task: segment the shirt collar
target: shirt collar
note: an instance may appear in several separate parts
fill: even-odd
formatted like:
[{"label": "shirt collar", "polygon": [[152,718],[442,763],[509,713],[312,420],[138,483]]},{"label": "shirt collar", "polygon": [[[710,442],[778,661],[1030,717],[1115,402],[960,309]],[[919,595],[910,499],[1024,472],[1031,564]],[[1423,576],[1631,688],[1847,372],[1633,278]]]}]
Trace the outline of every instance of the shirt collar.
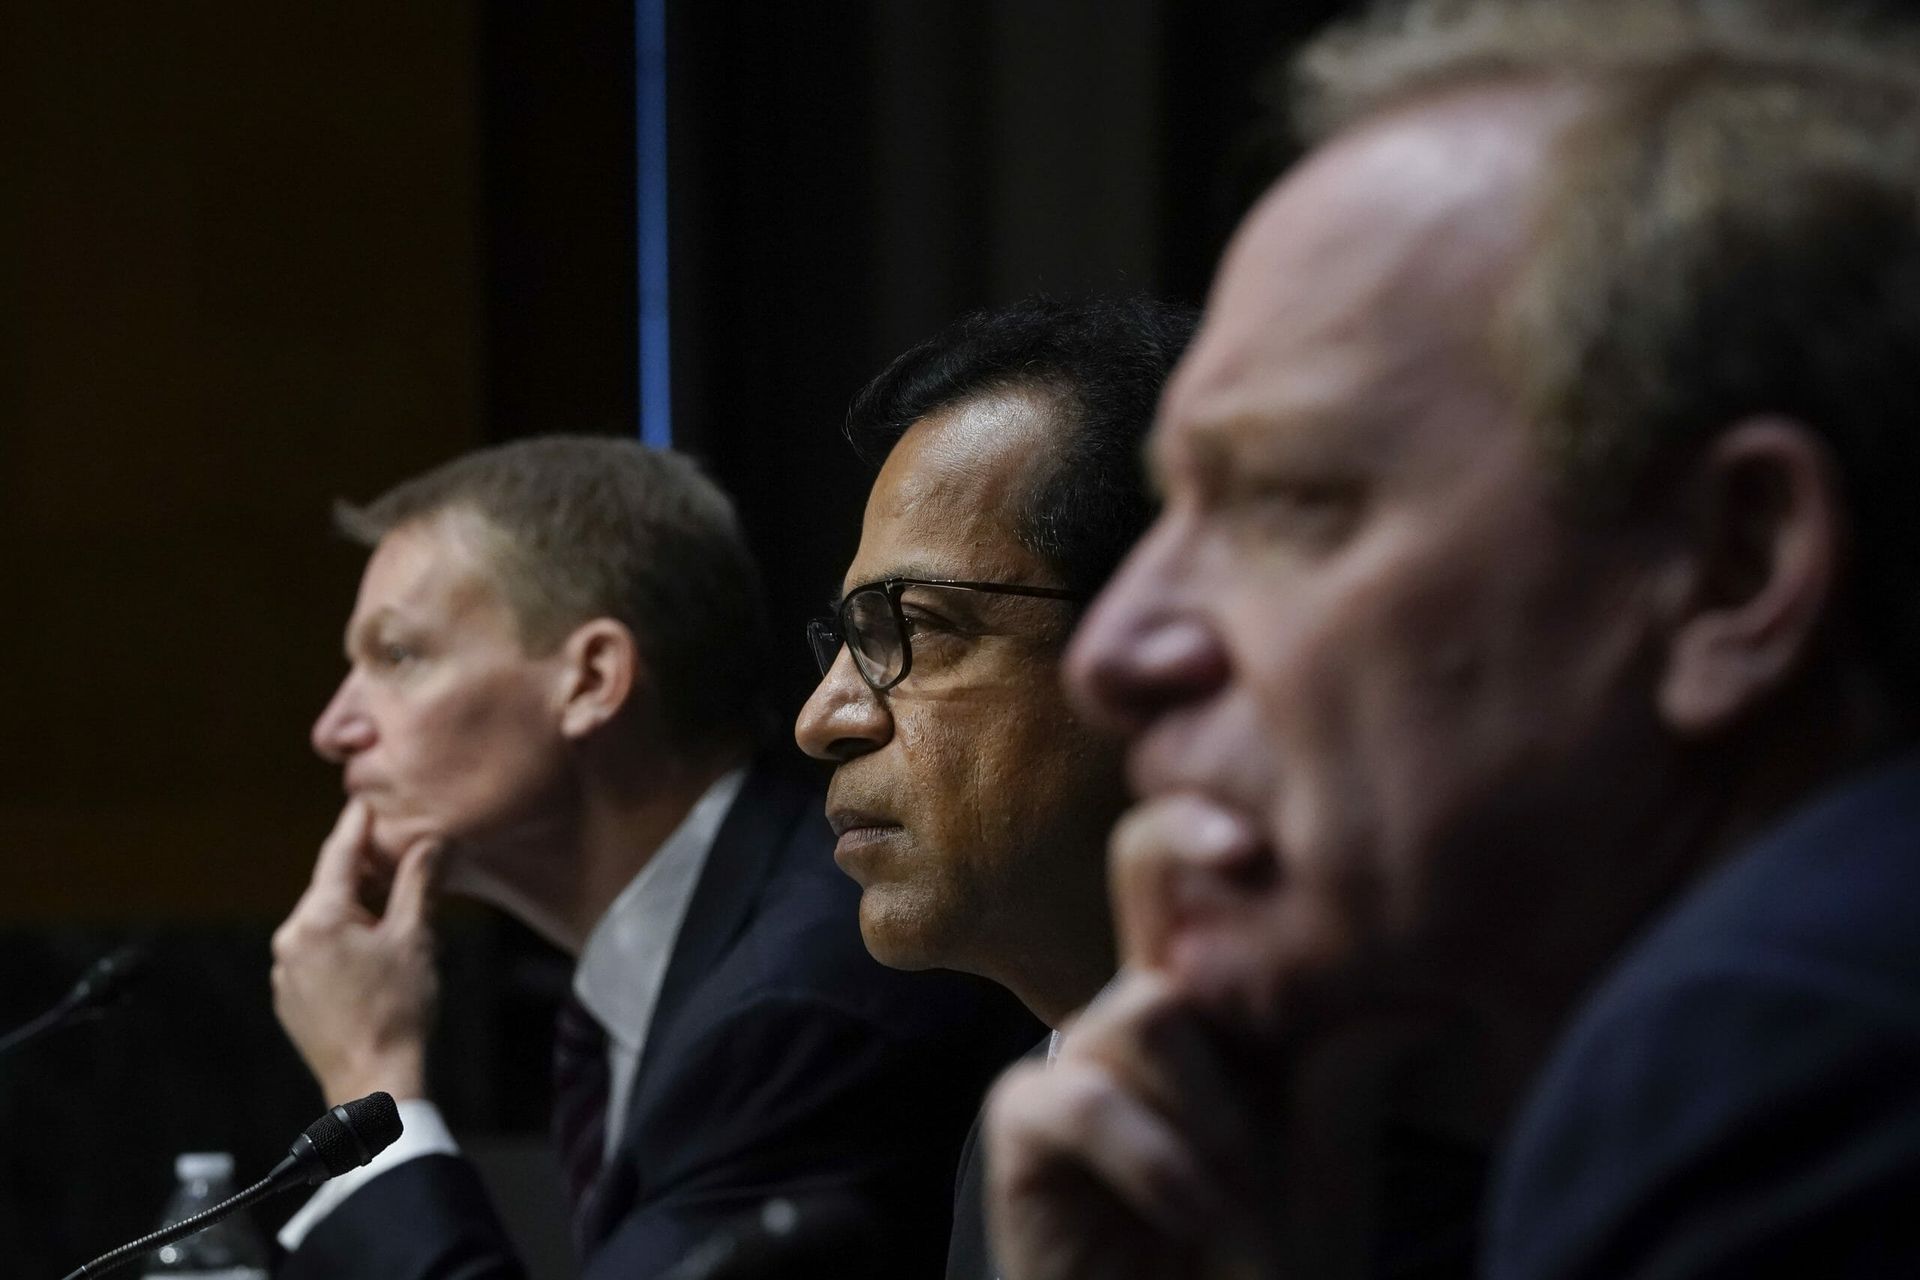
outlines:
[{"label": "shirt collar", "polygon": [[724,774],[708,788],[596,923],[586,942],[572,982],[576,996],[616,1042],[636,1053],[643,1043],[682,922],[715,837],[747,774],[744,766]]}]

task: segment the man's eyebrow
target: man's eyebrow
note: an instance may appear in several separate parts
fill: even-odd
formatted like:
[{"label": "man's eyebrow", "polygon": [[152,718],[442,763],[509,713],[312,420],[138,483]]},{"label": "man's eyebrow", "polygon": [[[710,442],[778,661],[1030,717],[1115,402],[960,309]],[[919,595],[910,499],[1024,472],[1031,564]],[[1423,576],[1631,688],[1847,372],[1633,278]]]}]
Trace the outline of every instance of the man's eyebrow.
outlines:
[{"label": "man's eyebrow", "polygon": [[1178,440],[1150,439],[1143,455],[1147,482],[1157,504],[1165,505],[1168,488],[1175,480],[1213,492],[1252,472],[1261,472],[1278,466],[1289,472],[1344,474],[1353,470],[1343,462],[1349,450],[1344,446],[1331,446],[1317,435],[1303,446],[1297,434],[1281,434],[1276,428],[1289,422],[1311,423],[1315,420],[1303,414],[1294,421],[1273,414],[1238,413],[1187,422]]},{"label": "man's eyebrow", "polygon": [[383,606],[367,615],[351,618],[343,635],[343,651],[350,659],[356,646],[365,643],[368,635],[395,613],[390,606]]},{"label": "man's eyebrow", "polygon": [[947,568],[936,567],[926,562],[907,562],[893,567],[886,572],[843,587],[842,593],[831,601],[829,607],[836,610],[847,596],[868,588],[897,579],[952,580],[964,580],[966,575]]}]

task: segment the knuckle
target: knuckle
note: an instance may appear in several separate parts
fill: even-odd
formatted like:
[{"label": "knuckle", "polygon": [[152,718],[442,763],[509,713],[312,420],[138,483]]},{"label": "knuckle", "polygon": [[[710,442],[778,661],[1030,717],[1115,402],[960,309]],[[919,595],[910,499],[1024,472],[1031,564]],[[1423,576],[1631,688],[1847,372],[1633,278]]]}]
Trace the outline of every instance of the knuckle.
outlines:
[{"label": "knuckle", "polygon": [[1137,808],[1123,814],[1113,827],[1110,837],[1109,848],[1112,859],[1118,864],[1129,862],[1137,857],[1150,832],[1151,813]]},{"label": "knuckle", "polygon": [[1061,1073],[1048,1104],[1068,1131],[1083,1133],[1100,1128],[1112,1114],[1115,1101],[1115,1088],[1104,1072],[1086,1068]]},{"label": "knuckle", "polygon": [[1036,1104],[1044,1105],[1044,1095],[1047,1084],[1033,1064],[1022,1063],[1009,1068],[993,1086],[987,1098],[987,1123],[990,1128],[1016,1127],[1026,1122],[1036,1111]]}]

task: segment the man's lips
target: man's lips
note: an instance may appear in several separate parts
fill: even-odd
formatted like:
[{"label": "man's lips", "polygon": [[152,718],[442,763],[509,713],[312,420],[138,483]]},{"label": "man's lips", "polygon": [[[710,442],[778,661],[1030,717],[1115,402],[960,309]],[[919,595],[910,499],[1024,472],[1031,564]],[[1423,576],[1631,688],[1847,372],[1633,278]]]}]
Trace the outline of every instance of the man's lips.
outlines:
[{"label": "man's lips", "polygon": [[844,808],[835,808],[828,811],[829,823],[837,837],[833,856],[842,869],[864,885],[872,871],[867,859],[860,856],[864,850],[887,843],[903,830],[900,824],[885,816],[871,812]]},{"label": "man's lips", "polygon": [[837,837],[844,837],[851,833],[865,833],[899,829],[901,824],[884,815],[856,809],[837,808],[829,810],[827,815],[830,826]]}]

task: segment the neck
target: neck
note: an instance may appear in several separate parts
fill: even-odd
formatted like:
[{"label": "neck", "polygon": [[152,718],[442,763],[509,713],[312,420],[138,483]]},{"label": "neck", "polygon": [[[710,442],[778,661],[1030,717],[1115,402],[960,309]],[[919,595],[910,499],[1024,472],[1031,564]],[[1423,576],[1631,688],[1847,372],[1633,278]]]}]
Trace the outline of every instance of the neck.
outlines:
[{"label": "neck", "polygon": [[1066,947],[998,957],[997,971],[982,975],[1007,988],[1046,1026],[1056,1030],[1097,995],[1112,978],[1117,968],[1111,938],[1080,948]]},{"label": "neck", "polygon": [[[711,785],[745,760],[740,753],[727,752],[698,761],[681,761],[671,764],[658,760],[635,770],[621,769],[615,785],[590,790],[585,798],[577,874],[570,891],[568,952],[578,957],[590,933],[621,892],[642,871]],[[630,783],[633,778],[646,778],[644,785]]]},{"label": "neck", "polygon": [[714,781],[746,761],[745,749],[730,749],[695,758],[670,759],[653,753],[622,752],[618,759],[586,760],[565,803],[535,829],[520,830],[483,860],[470,860],[460,881],[449,886],[501,908],[577,960],[593,930],[617,897],[646,866]]},{"label": "neck", "polygon": [[[1728,731],[1718,743],[1689,745],[1675,752],[1659,778],[1633,795],[1615,794],[1607,801],[1630,825],[1595,817],[1567,828],[1587,827],[1586,879],[1555,895],[1558,913],[1535,908],[1533,963],[1509,966],[1510,977],[1491,994],[1508,1060],[1522,1080],[1552,1047],[1581,1000],[1647,926],[1696,885],[1814,797],[1893,750],[1894,740],[1872,699],[1857,700],[1845,689],[1809,684],[1764,713]],[[1564,867],[1571,862],[1571,839],[1555,855]]]}]

